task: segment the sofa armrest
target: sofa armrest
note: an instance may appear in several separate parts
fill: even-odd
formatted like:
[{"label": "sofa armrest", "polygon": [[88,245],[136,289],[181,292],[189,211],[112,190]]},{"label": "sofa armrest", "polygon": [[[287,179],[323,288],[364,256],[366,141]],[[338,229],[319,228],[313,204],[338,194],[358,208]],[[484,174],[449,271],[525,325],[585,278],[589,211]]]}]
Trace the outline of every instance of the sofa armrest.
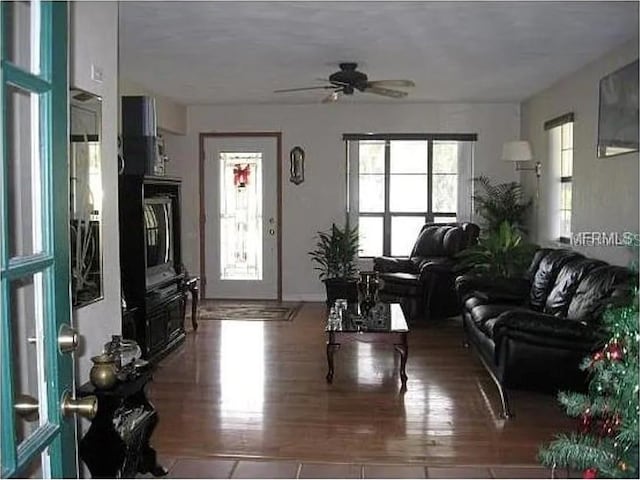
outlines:
[{"label": "sofa armrest", "polygon": [[488,303],[498,302],[521,303],[525,301],[529,293],[530,283],[527,279],[521,278],[492,278],[478,275],[466,274],[457,277],[455,284],[458,297],[463,300],[471,295],[479,297]]},{"label": "sofa armrest", "polygon": [[417,270],[413,262],[407,257],[374,257],[374,270],[381,273],[417,273]]},{"label": "sofa armrest", "polygon": [[520,310],[507,311],[498,316],[493,327],[493,338],[497,347],[500,343],[501,339],[506,337],[538,345],[575,350],[590,351],[605,339],[603,330],[587,323],[554,316],[530,310]]}]

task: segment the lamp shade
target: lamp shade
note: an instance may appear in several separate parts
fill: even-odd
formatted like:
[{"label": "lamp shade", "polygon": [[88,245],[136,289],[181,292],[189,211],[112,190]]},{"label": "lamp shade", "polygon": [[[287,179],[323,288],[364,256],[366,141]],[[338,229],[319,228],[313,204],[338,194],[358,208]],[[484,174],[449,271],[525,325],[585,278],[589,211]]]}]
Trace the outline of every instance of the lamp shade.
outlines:
[{"label": "lamp shade", "polygon": [[528,161],[533,159],[532,154],[531,147],[528,141],[512,141],[504,143],[502,151],[502,160],[505,161],[517,162],[520,161]]}]

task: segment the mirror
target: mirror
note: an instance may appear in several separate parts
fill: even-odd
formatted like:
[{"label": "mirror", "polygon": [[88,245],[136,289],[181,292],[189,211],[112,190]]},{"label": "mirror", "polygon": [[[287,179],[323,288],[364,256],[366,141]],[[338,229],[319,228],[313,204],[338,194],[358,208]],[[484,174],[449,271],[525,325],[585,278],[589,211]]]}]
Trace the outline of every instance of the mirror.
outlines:
[{"label": "mirror", "polygon": [[101,131],[101,98],[93,94],[72,88],[70,92],[70,146],[69,150],[70,200],[70,250],[72,291],[72,306],[77,308],[101,299],[103,294],[102,245],[101,241],[102,219]]}]

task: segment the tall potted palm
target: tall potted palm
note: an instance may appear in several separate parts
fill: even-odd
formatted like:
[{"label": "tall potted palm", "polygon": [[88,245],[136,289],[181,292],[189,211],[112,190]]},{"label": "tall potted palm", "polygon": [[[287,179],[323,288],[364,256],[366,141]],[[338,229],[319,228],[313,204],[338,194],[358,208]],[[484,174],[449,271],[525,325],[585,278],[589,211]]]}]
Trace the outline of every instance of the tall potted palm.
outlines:
[{"label": "tall potted palm", "polygon": [[318,231],[315,249],[309,252],[311,259],[316,265],[314,269],[320,272],[319,277],[325,285],[327,294],[327,305],[331,306],[337,298],[343,298],[350,302],[357,302],[358,298],[357,285],[357,256],[359,248],[358,232],[357,227],[352,228],[347,220],[343,228],[333,223],[329,231]]}]

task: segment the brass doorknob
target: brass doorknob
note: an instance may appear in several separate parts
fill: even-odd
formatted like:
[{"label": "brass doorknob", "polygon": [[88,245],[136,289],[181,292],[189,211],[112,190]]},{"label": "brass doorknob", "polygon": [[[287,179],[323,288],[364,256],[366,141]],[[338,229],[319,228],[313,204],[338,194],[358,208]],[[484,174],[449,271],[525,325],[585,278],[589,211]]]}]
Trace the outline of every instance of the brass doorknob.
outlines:
[{"label": "brass doorknob", "polygon": [[68,390],[63,396],[61,405],[61,409],[64,416],[69,416],[73,414],[77,414],[90,420],[96,416],[98,408],[98,400],[96,396],[89,396],[79,399],[72,398]]},{"label": "brass doorknob", "polygon": [[31,396],[23,394],[16,395],[14,406],[14,411],[24,420],[29,422],[33,422],[38,420],[39,416],[39,404],[38,400]]},{"label": "brass doorknob", "polygon": [[78,346],[79,342],[79,336],[76,330],[67,324],[62,324],[59,329],[58,334],[58,343],[59,349],[61,353],[70,353],[76,350]]}]

